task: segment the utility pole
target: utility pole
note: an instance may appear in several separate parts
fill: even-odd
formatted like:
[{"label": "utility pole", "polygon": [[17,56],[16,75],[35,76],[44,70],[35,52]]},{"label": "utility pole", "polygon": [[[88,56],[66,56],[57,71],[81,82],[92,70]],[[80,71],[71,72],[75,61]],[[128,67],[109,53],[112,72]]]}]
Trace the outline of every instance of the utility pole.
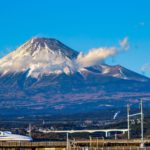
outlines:
[{"label": "utility pole", "polygon": [[128,132],[128,141],[130,138],[130,106],[131,105],[127,104],[127,120]]},{"label": "utility pole", "polygon": [[97,137],[97,150],[98,150],[98,143],[99,145],[98,141],[99,142]]},{"label": "utility pole", "polygon": [[141,147],[144,147],[144,129],[143,122],[144,118],[143,109],[143,103],[142,98],[140,103],[141,117]]},{"label": "utility pole", "polygon": [[90,142],[90,149],[92,149],[92,138],[93,137],[89,136]]},{"label": "utility pole", "polygon": [[66,150],[70,150],[69,139],[69,133],[68,132],[66,133],[67,139],[66,138],[67,144],[66,142],[67,145]]},{"label": "utility pole", "polygon": [[31,138],[32,134],[32,127],[30,122],[29,127],[29,135]]},{"label": "utility pole", "polygon": [[115,140],[117,140],[117,133],[115,133]]}]

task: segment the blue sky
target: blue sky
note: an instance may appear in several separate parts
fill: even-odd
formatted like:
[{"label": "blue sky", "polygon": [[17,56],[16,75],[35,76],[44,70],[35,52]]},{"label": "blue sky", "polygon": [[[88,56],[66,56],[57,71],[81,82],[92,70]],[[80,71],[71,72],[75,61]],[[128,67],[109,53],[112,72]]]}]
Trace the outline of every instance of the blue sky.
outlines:
[{"label": "blue sky", "polygon": [[[0,57],[5,55],[29,39],[35,36],[53,37],[58,39],[74,49],[80,51],[86,52],[92,48],[113,46],[117,46],[120,40],[124,39],[124,37],[128,37],[129,41],[130,48],[126,51],[106,60],[107,63],[113,65],[119,64],[125,67],[140,73],[144,73],[145,75],[150,77],[150,8],[150,0],[23,0],[25,1],[17,0],[6,0],[1,2],[0,7]],[[143,71],[140,69],[143,68]]]}]

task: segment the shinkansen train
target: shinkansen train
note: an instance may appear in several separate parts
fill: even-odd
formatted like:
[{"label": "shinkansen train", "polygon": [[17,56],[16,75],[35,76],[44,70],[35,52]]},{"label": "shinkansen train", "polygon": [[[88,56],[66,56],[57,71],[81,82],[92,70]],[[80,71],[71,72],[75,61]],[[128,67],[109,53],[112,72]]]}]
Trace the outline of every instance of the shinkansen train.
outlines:
[{"label": "shinkansen train", "polygon": [[15,134],[10,133],[12,132],[6,131],[0,131],[0,141],[32,141],[32,139],[30,136],[26,136]]}]

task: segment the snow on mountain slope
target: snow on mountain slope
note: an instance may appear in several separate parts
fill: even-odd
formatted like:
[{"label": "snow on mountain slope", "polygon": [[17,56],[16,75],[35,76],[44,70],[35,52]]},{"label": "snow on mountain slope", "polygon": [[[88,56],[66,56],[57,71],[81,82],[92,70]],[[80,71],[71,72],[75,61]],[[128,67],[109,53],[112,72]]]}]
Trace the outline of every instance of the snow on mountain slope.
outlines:
[{"label": "snow on mountain slope", "polygon": [[64,73],[69,74],[74,72],[75,68],[72,60],[79,54],[75,51],[66,46],[60,42],[54,39],[40,38],[33,38],[8,55],[0,60],[0,70],[3,74],[3,75],[7,73],[22,72],[29,70],[28,75],[36,78],[41,75],[46,74],[52,74],[50,73],[59,74]]},{"label": "snow on mountain slope", "polygon": [[118,65],[114,66],[110,66],[106,64],[101,64],[99,65],[83,68],[82,68],[78,71],[85,77],[89,75],[89,74],[93,74],[98,75],[102,77],[112,77],[125,80],[131,80],[140,81],[142,82],[150,80],[148,78],[143,76],[139,74],[129,70],[123,67]]}]

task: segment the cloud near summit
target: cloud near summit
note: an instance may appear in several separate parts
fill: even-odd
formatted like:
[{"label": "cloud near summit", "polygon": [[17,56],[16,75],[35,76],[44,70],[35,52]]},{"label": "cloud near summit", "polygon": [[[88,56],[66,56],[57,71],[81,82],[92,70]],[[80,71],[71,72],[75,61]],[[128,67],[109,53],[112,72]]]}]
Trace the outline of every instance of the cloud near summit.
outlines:
[{"label": "cloud near summit", "polygon": [[121,52],[126,51],[130,48],[129,43],[128,37],[123,38],[125,39],[119,41],[119,46],[113,47],[108,47],[92,48],[87,54],[83,54],[81,51],[77,58],[76,63],[77,61],[78,66],[82,68],[83,67],[93,66],[101,63],[106,59],[109,57],[113,56]]},{"label": "cloud near summit", "polygon": [[116,54],[117,52],[117,48],[115,47],[112,47],[108,48],[94,48],[90,50],[87,54],[83,54],[82,51],[77,58],[77,62],[81,68],[82,67],[92,66],[100,63],[107,58]]}]

